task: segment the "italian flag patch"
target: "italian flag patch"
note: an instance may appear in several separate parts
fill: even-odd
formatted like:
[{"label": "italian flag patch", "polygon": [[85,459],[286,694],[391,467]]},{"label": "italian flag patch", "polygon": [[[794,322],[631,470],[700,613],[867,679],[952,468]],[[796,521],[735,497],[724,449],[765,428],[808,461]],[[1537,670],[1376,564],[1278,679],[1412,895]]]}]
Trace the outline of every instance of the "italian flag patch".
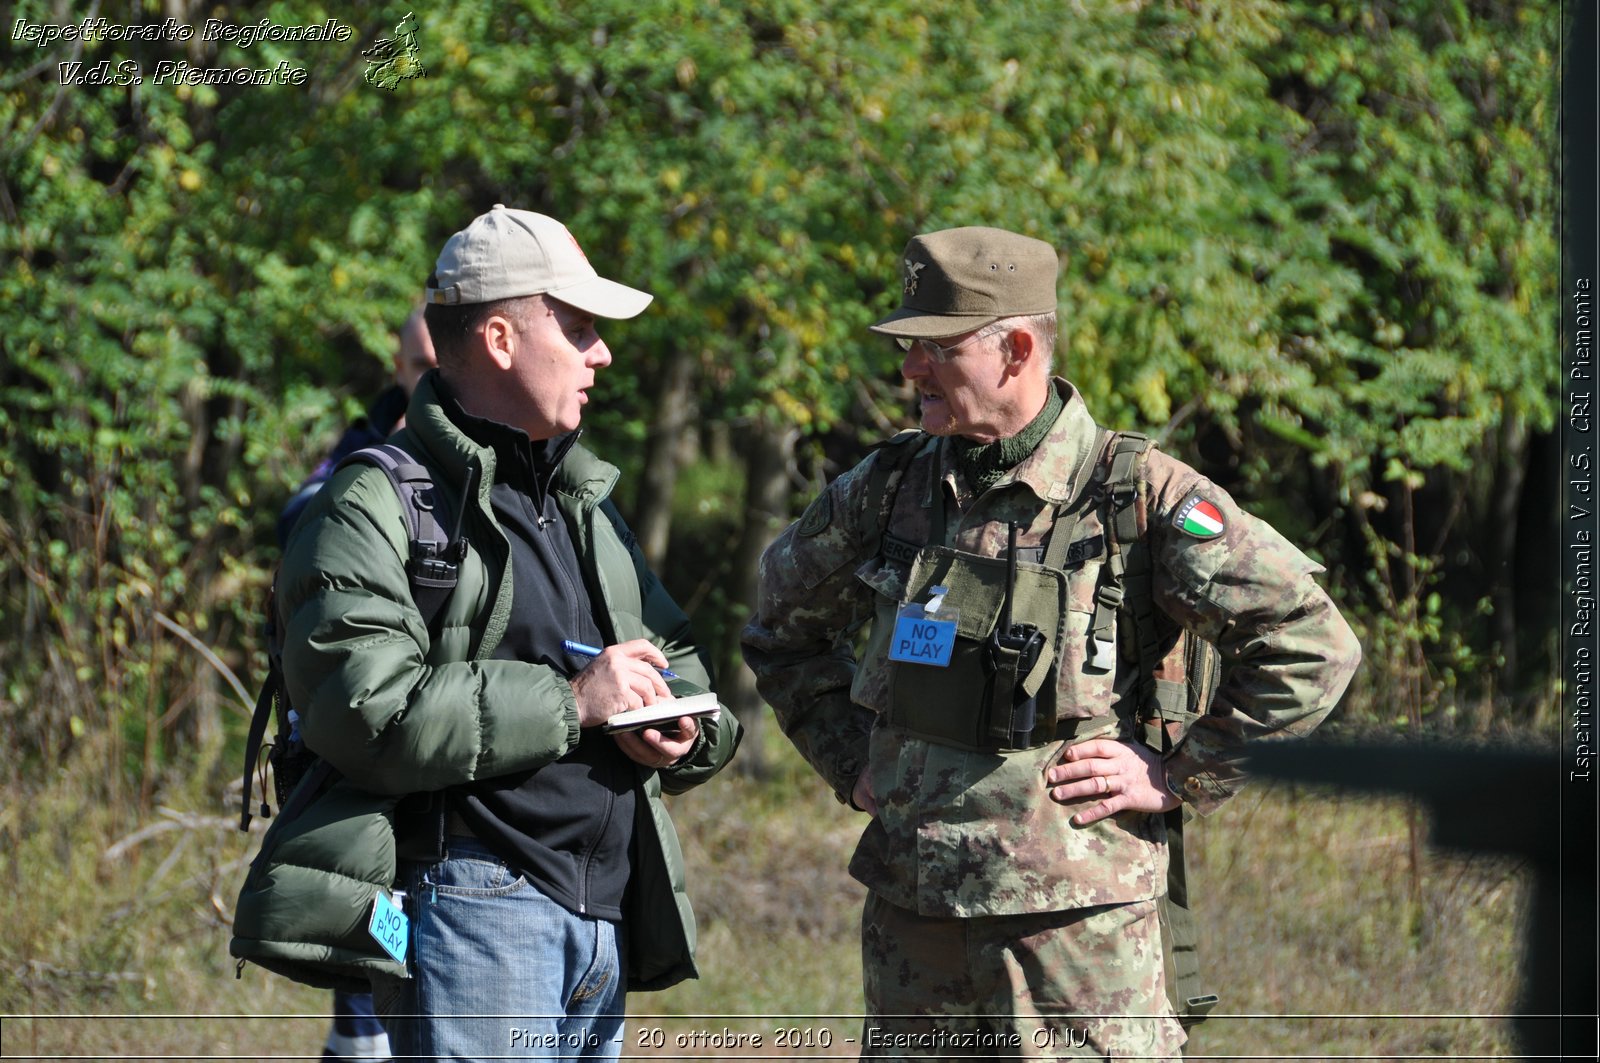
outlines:
[{"label": "italian flag patch", "polygon": [[1178,529],[1197,538],[1208,539],[1221,534],[1225,527],[1224,518],[1215,504],[1198,494],[1193,494],[1177,509],[1172,522]]}]

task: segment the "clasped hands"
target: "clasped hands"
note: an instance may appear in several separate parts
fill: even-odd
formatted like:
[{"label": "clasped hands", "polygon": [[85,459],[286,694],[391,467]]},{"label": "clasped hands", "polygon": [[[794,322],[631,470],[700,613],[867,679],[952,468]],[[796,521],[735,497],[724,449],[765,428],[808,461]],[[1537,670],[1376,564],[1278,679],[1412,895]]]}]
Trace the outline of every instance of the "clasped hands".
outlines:
[{"label": "clasped hands", "polygon": [[[569,681],[576,698],[580,728],[599,726],[616,713],[645,706],[673,697],[659,670],[669,665],[659,649],[648,640],[637,639],[607,647]],[[675,729],[650,727],[611,735],[626,756],[640,765],[656,769],[670,767],[689,752],[698,736],[698,725],[693,717],[680,717]]]}]

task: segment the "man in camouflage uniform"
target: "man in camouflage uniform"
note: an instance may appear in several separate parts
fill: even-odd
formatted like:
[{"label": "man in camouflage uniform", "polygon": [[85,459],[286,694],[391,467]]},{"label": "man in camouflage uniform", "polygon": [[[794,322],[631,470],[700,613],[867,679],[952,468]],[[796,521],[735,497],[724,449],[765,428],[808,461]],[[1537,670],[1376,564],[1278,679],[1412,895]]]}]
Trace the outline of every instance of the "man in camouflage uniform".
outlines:
[{"label": "man in camouflage uniform", "polygon": [[[1240,758],[1254,739],[1306,733],[1335,706],[1361,656],[1355,637],[1313,575],[1320,567],[1188,466],[1155,450],[1139,466],[1139,537],[1150,553],[1150,600],[1161,623],[1216,643],[1226,669],[1212,709],[1164,758],[1138,742],[1131,707],[1140,669],[1108,640],[1129,635],[1105,588],[1123,575],[1102,527],[1107,442],[1070,382],[1052,376],[1057,256],[1049,244],[994,228],[960,228],[914,237],[904,251],[903,306],[873,327],[905,350],[902,372],[919,394],[922,435],[891,443],[833,482],[763,556],[758,611],[743,634],[744,655],[788,737],[843,801],[872,815],[849,868],[870,890],[862,921],[868,1056],[988,1055],[1022,1058],[1177,1057],[1185,1037],[1166,1000],[1156,903],[1165,886],[1168,857],[1164,813],[1184,802],[1201,814],[1215,810],[1241,786]],[[1035,663],[998,649],[993,633],[1008,620],[1044,637]],[[1017,574],[1007,577],[1008,536],[1015,525]],[[873,473],[878,461],[904,468],[884,481]],[[1033,713],[1032,729],[1011,714],[1024,701]],[[1003,617],[1005,584],[1012,585],[1015,616]],[[870,625],[859,657],[854,635]]]}]

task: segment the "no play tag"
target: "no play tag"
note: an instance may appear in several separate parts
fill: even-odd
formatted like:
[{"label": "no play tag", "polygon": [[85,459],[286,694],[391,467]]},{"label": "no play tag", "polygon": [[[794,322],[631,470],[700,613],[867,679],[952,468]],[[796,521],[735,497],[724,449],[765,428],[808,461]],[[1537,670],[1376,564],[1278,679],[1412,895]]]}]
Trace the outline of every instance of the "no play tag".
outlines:
[{"label": "no play tag", "polygon": [[936,619],[928,616],[921,604],[908,604],[899,608],[888,655],[891,660],[946,668],[951,660],[959,615],[953,611],[941,611]]},{"label": "no play tag", "polygon": [[372,915],[369,924],[369,932],[391,957],[401,964],[405,964],[410,920],[385,892],[379,892],[375,898]]}]

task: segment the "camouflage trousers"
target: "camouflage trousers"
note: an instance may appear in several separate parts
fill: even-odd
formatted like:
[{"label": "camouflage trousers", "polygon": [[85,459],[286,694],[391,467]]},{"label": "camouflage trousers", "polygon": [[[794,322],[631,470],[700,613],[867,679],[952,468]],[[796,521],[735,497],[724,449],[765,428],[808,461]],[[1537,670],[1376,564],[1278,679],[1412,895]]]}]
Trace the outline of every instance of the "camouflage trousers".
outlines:
[{"label": "camouflage trousers", "polygon": [[1067,911],[980,918],[926,917],[904,910],[869,892],[862,919],[863,968],[867,1015],[863,1028],[862,1059],[1179,1060],[1185,1036],[1166,998],[1156,901],[1150,900]]}]

